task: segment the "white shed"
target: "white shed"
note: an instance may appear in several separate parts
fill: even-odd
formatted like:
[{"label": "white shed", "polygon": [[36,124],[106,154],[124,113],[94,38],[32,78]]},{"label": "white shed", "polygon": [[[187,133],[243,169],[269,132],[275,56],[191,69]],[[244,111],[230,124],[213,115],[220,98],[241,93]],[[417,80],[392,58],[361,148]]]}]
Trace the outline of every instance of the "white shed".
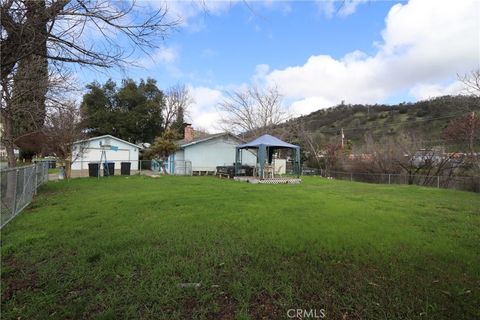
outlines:
[{"label": "white shed", "polygon": [[[100,162],[102,155],[102,149],[105,149],[106,160],[108,162],[114,162],[116,171],[121,169],[121,162],[131,162],[131,170],[137,170],[139,162],[139,150],[142,148],[139,146],[111,135],[104,135],[102,136],[94,137],[86,140],[78,141],[73,144],[72,166],[72,170],[88,170],[88,164],[94,162]],[[106,145],[111,146],[111,148],[101,148]],[[105,158],[101,160],[104,162]]]},{"label": "white shed", "polygon": [[[182,175],[190,172],[215,174],[217,166],[230,166],[234,164],[235,160],[235,151],[237,145],[244,142],[236,136],[230,133],[222,133],[206,135],[197,138],[193,138],[193,130],[188,126],[185,131],[185,139],[178,141],[179,146],[179,150],[169,156],[168,160],[167,169],[170,174],[178,174]],[[243,164],[248,165],[255,165],[256,161],[256,154],[247,151],[244,155]]]}]

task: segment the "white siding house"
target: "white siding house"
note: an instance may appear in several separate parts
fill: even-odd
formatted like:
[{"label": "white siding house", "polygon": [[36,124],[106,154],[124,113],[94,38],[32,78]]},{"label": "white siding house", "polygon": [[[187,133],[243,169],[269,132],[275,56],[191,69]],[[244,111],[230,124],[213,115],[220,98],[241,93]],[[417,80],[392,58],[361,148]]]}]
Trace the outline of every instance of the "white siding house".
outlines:
[{"label": "white siding house", "polygon": [[[187,168],[191,162],[191,171],[196,172],[201,172],[216,173],[216,166],[233,165],[235,161],[235,156],[236,146],[244,142],[241,139],[229,133],[219,133],[191,139],[184,139],[178,142],[180,149],[168,157],[168,172],[171,174],[189,174],[189,168],[185,170],[185,163],[187,163]],[[256,155],[251,152],[244,152],[242,162],[246,165],[255,165],[256,161]]]},{"label": "white siding house", "polygon": [[[108,162],[114,162],[116,171],[121,169],[121,162],[131,162],[131,170],[137,170],[139,161],[139,149],[142,147],[110,135],[104,135],[73,143],[72,170],[88,170],[88,164],[92,162],[101,162],[102,146],[108,145],[113,147],[111,148],[105,148],[106,160]],[[102,158],[102,162],[106,161]]]}]

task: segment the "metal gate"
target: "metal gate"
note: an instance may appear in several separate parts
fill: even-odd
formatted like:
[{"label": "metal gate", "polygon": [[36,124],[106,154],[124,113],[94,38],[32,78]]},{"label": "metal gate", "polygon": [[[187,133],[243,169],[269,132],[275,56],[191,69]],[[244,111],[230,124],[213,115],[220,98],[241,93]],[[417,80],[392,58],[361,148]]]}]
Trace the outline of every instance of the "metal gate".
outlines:
[{"label": "metal gate", "polygon": [[187,160],[175,160],[174,165],[174,175],[192,175],[192,165],[191,161]]}]

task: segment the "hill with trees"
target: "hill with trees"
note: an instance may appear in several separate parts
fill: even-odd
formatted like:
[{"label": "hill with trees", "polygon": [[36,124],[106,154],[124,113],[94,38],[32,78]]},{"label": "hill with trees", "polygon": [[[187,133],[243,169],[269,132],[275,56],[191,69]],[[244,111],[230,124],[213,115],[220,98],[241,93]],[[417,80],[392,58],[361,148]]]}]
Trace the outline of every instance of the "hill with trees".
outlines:
[{"label": "hill with trees", "polygon": [[[444,130],[452,120],[461,118],[473,111],[480,112],[480,97],[459,95],[457,96],[444,96],[412,103],[402,103],[394,105],[378,104],[373,105],[353,104],[343,104],[333,107],[316,111],[310,114],[293,119],[277,127],[275,131],[280,131],[293,127],[300,127],[305,132],[319,140],[325,141],[336,136],[340,136],[342,129],[346,140],[356,145],[364,143],[366,135],[376,138],[388,136],[394,137],[405,132],[413,133],[425,140],[431,141],[437,141],[441,144],[448,144],[443,135]],[[296,130],[286,130],[292,133]]]}]

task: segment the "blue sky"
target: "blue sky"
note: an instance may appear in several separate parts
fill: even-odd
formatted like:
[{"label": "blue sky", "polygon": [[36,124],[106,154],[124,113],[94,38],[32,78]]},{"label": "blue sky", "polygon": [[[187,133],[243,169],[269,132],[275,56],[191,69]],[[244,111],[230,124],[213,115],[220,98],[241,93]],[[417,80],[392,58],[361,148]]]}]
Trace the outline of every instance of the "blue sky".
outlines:
[{"label": "blue sky", "polygon": [[[176,83],[184,83],[191,89],[195,102],[191,109],[191,119],[197,127],[215,131],[219,116],[215,106],[222,98],[225,91],[253,84],[260,86],[276,85],[284,96],[286,105],[293,114],[302,114],[334,105],[343,100],[350,103],[392,103],[422,99],[444,94],[461,92],[461,86],[455,79],[457,74],[479,67],[480,55],[480,1],[431,1],[427,0],[399,1],[379,1],[351,0],[343,3],[328,1],[250,1],[246,4],[240,1],[206,1],[207,13],[193,1],[167,1],[171,18],[182,17],[183,23],[148,56],[140,56],[135,62],[143,66],[127,68],[124,73],[112,69],[105,75],[82,70],[77,73],[81,84],[94,80],[103,81],[109,77],[119,81],[123,76],[137,79],[149,77],[156,79],[160,87],[164,89]],[[166,2],[143,2],[154,7],[164,6]]]}]

